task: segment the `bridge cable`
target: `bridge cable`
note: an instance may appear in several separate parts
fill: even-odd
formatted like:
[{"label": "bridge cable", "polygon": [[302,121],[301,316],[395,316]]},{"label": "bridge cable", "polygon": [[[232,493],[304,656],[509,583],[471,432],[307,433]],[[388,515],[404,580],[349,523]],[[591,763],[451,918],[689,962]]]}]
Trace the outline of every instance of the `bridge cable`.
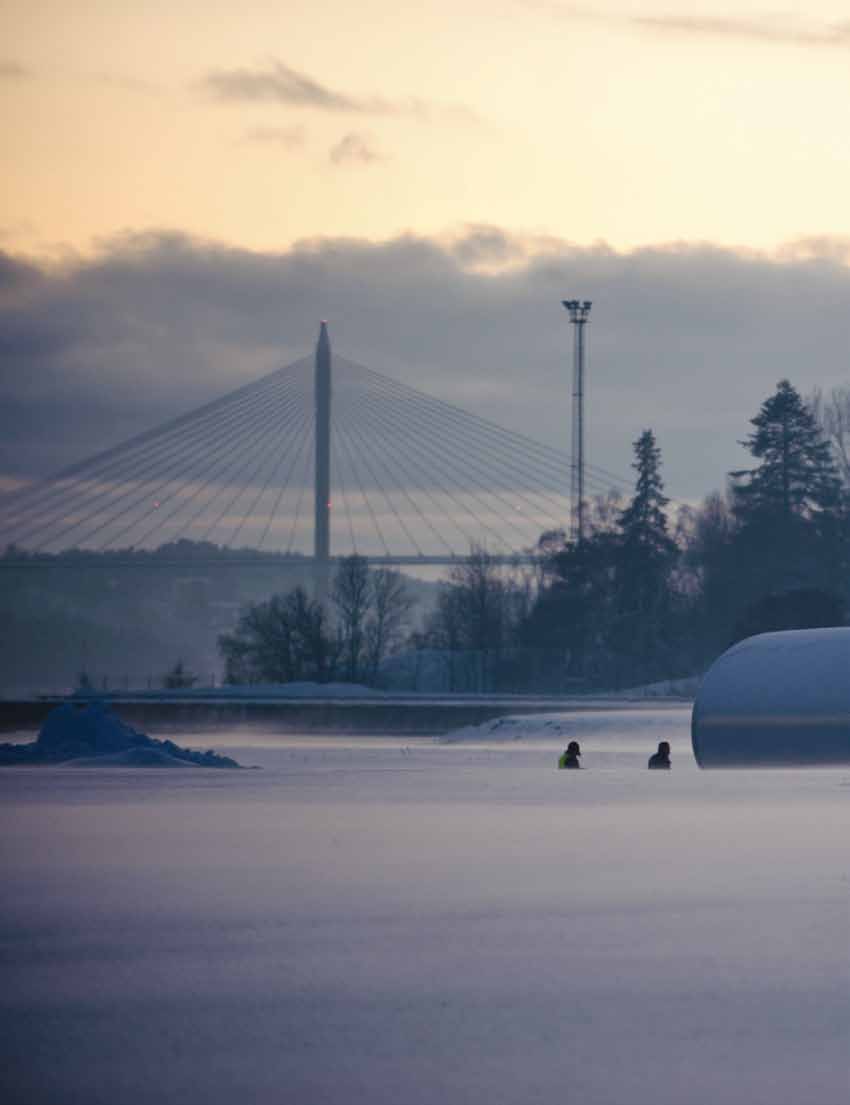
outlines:
[{"label": "bridge cable", "polygon": [[[419,557],[424,555],[417,541],[408,528],[401,513],[397,509],[391,498],[380,482],[377,475],[373,471],[373,476],[385,499],[388,503],[393,514]],[[386,465],[379,460],[379,455],[371,454],[376,456],[376,466],[380,466],[381,471],[386,472]],[[360,437],[360,428],[356,424],[350,427],[350,431]],[[371,469],[368,460],[368,455],[364,450],[364,459]]]},{"label": "bridge cable", "polygon": [[356,460],[355,453],[348,441],[348,436],[343,427],[339,427],[340,439],[344,445],[350,461],[353,475],[371,517],[380,541],[386,555],[392,556],[384,536],[383,532],[368,495],[365,489],[365,485],[359,474],[359,467]]},{"label": "bridge cable", "polygon": [[[406,433],[405,442],[407,449],[416,448],[419,453],[423,455],[433,477],[434,470],[442,470],[442,457],[438,458],[418,446],[418,433],[408,426],[405,426]],[[507,545],[503,535],[496,532],[470,507],[469,502],[462,502],[441,484],[439,489],[448,494],[464,515],[471,515],[479,526],[491,533],[499,543]],[[492,506],[474,491],[456,484],[458,490],[483,505],[486,512],[492,512]],[[470,478],[467,471],[467,482],[482,488],[484,495],[494,495],[481,481]],[[376,415],[377,405],[373,403],[368,408],[367,422]],[[508,523],[519,535],[522,540],[526,540],[526,534],[518,527],[510,521]],[[464,455],[462,459],[467,466],[469,462],[468,455]],[[452,523],[463,532],[462,527],[452,518]],[[400,423],[396,422],[396,429]]]},{"label": "bridge cable", "polygon": [[[291,553],[292,549],[292,544],[300,515],[302,504],[308,481],[307,482],[306,476],[309,469],[309,458],[305,467],[305,478],[302,483],[289,535],[287,547],[287,554]],[[311,448],[314,445],[316,433],[315,434],[316,425],[315,412],[311,410],[310,417],[311,434],[310,432],[308,439],[309,444],[307,454],[308,459]],[[265,541],[265,532],[263,538]]]},{"label": "bridge cable", "polygon": [[[428,487],[422,483],[420,478],[418,484],[434,505],[438,514],[445,515],[445,504],[441,504],[434,496]],[[453,557],[457,555],[454,549],[439,533],[428,520],[427,515],[420,510],[417,511]],[[437,490],[442,492],[446,497],[452,499],[464,514],[469,512],[459,500],[453,499],[451,491],[438,481],[432,480]],[[474,540],[451,516],[449,521],[461,534],[465,541],[470,542]],[[409,469],[404,462],[397,459],[398,466],[408,475]],[[417,452],[419,451],[415,443],[408,441],[409,445],[413,444]]]},{"label": "bridge cable", "polygon": [[[344,474],[345,465],[339,462],[339,449],[337,444],[336,405],[335,403],[331,426],[331,471],[338,476],[341,496],[349,530],[354,556],[358,555],[357,541],[353,524],[352,515],[347,496]],[[333,487],[333,475],[330,482]]]},{"label": "bridge cable", "polygon": [[[419,556],[424,555],[417,541],[408,528],[401,513],[399,512],[372,465],[369,458],[374,455],[372,451],[372,444],[367,445],[360,433],[359,427],[353,425],[348,428],[352,434],[361,442],[361,454],[368,469],[378,489],[387,503],[392,513],[408,540]],[[386,473],[385,465],[381,464],[380,469]],[[376,457],[376,468],[379,463]]]},{"label": "bridge cable", "polygon": [[[114,523],[151,497],[154,504],[148,514],[159,508],[157,495],[174,482],[174,473],[179,470],[181,474],[191,471],[197,459],[203,462],[209,451],[209,441],[205,436],[202,441],[193,443],[189,448],[181,446],[168,458],[168,466],[142,483],[132,484],[122,492],[119,488],[109,488],[104,492],[94,496],[94,503],[105,497],[113,499],[103,508],[97,507],[42,543],[39,549],[58,540],[94,517],[130,498],[129,504],[122,510],[105,518],[95,530],[89,533],[88,539]],[[242,421],[238,421],[223,438],[216,439],[218,443],[231,441],[241,431]],[[36,532],[42,532],[54,522],[39,526]],[[258,408],[260,412],[268,409],[267,402]],[[158,479],[159,483],[151,488],[152,479]],[[146,464],[141,471],[147,472],[151,466]],[[59,521],[69,516],[66,512]],[[111,543],[112,537],[103,547]]]},{"label": "bridge cable", "polygon": [[[401,490],[413,510],[414,515],[421,519],[437,539],[448,551],[450,555],[455,556],[454,550],[435,527],[427,515],[417,504],[406,487],[402,485]],[[396,469],[409,476],[409,469],[404,461],[395,455],[391,460]],[[339,410],[339,401],[335,405],[335,411]]]},{"label": "bridge cable", "polygon": [[[252,515],[269,488],[273,479],[278,476],[284,464],[290,453],[287,449],[288,441],[283,437],[278,462],[272,466],[262,487],[250,505],[224,547],[229,547],[236,542],[248,517]],[[307,433],[310,425],[309,418],[305,415],[293,443],[291,453],[293,457],[293,462],[289,470],[290,475],[294,466],[294,459],[301,451],[301,440]],[[285,492],[288,486],[289,475],[280,487],[280,497]]]},{"label": "bridge cable", "polygon": [[[494,536],[499,543],[505,543],[502,535],[493,530],[491,526],[482,519],[475,515],[476,521],[485,529]],[[466,513],[472,513],[467,505],[466,509]],[[473,497],[481,501],[477,496],[473,493]],[[431,462],[433,465],[434,459],[432,456]]]},{"label": "bridge cable", "polygon": [[[232,508],[263,470],[269,458],[261,453],[259,463],[252,468],[248,480],[225,504],[218,515],[209,525],[201,537],[202,541],[208,539],[211,533],[215,531]],[[272,423],[268,431],[263,434],[263,440],[275,432],[279,433],[289,428],[294,423],[296,427],[303,423],[304,405],[307,395],[303,392],[295,397],[300,403],[293,407],[288,416],[280,420],[277,411],[273,411]],[[255,450],[259,445],[260,438],[255,438],[254,443]],[[237,470],[241,473],[247,465],[244,465]]]},{"label": "bridge cable", "polygon": [[[514,439],[528,451],[535,452],[548,463],[556,462],[567,463],[568,469],[572,467],[569,455],[565,451],[536,440],[513,430],[508,429],[480,416],[413,387],[403,382],[387,376],[356,362],[348,361],[347,363],[399,390],[404,391],[414,397],[441,408],[447,416],[462,417],[476,423],[481,431],[485,431],[498,440],[509,437]],[[613,480],[615,485],[629,487],[633,485],[634,479],[610,471],[600,466],[589,463],[585,465],[586,470],[594,471],[607,480]],[[681,506],[689,504],[668,495],[668,500]],[[597,487],[603,481],[597,480]]]},{"label": "bridge cable", "polygon": [[[253,448],[278,425],[278,414],[274,406],[267,406],[263,417],[258,417],[255,424],[251,427],[251,439]],[[188,500],[188,504],[178,503],[175,508],[159,521],[133,544],[143,543],[159,528],[166,523],[185,505],[190,505],[201,492],[220,481],[211,473],[206,480],[197,487]],[[213,471],[217,472],[221,467],[221,462],[239,450],[245,440],[243,434],[239,431],[228,437],[229,447],[224,454],[220,454],[218,458],[219,463]],[[152,508],[112,541],[118,540],[154,513],[156,508]],[[204,502],[184,526],[182,533],[186,532],[185,525],[191,526],[201,516],[209,504]],[[235,470],[241,472],[245,466],[237,463]],[[223,486],[227,486],[227,482],[223,482]]]},{"label": "bridge cable", "polygon": [[[142,543],[157,530],[164,526],[184,508],[189,508],[198,495],[216,481],[212,473],[218,473],[222,466],[221,462],[239,449],[244,439],[244,423],[240,422],[224,436],[215,440],[214,447],[218,452],[212,469],[207,465],[204,470],[208,473],[208,478],[196,487],[194,492],[182,502],[179,496],[181,489],[191,485],[192,479],[188,478],[173,491],[163,496],[166,502],[172,497],[177,499],[173,509],[163,515],[157,514],[162,504],[161,499],[155,499],[152,505],[142,516],[135,519],[118,534],[108,538],[103,547],[120,540],[151,516],[157,515],[157,521],[135,544]],[[267,401],[262,409],[256,415],[250,427],[252,447],[256,445],[257,435],[267,433],[270,421],[276,415],[276,408]],[[200,517],[209,504],[205,502],[177,535],[182,536],[186,531],[185,526],[193,524],[196,518]],[[98,529],[115,522],[136,507],[134,502]],[[154,490],[155,494],[172,483],[172,478],[168,475]],[[297,390],[293,386],[284,393],[288,399]],[[203,464],[209,454],[208,450],[198,458]],[[236,467],[228,471],[242,471],[237,461]],[[229,486],[229,481],[224,480],[222,486]],[[222,453],[222,446],[230,446]]]},{"label": "bridge cable", "polygon": [[[303,429],[303,439],[293,454],[291,463],[284,483],[279,490],[274,505],[267,518],[258,547],[260,550],[269,532],[272,522],[277,515],[277,511],[283,498],[284,493],[288,489],[291,478],[306,446],[312,442],[313,412],[310,411],[305,419]],[[302,481],[302,493],[303,486],[306,481]]]},{"label": "bridge cable", "polygon": [[[486,524],[470,509],[469,504],[459,500],[445,484],[433,478],[434,469],[432,465],[431,470],[431,481],[438,490],[457,506],[462,516],[471,515],[482,528],[487,528]],[[419,455],[424,457],[425,463],[431,465],[432,457],[419,446],[418,441],[414,436],[408,435],[405,444]],[[451,525],[460,532],[466,542],[474,544],[475,540],[453,516],[449,515],[448,519]],[[449,543],[436,531],[431,523],[427,521],[427,516],[420,510],[416,510],[453,556],[457,555]],[[435,506],[439,514],[445,514],[445,504],[440,504],[427,487],[422,485],[421,480],[419,485]],[[370,409],[370,414],[374,415],[378,407],[373,403]],[[406,467],[395,457],[396,464],[408,471]]]},{"label": "bridge cable", "polygon": [[[473,473],[482,470],[473,455],[459,447],[454,438],[447,438],[436,431],[437,435],[444,444],[444,448],[462,462],[462,467],[467,483],[482,489],[483,493],[503,503],[513,512],[517,509],[515,503],[507,501],[499,492],[491,490],[487,483],[475,477]],[[411,420],[408,404],[401,407],[402,417],[405,421],[407,442],[419,434],[421,427],[421,420]],[[513,494],[531,505],[535,512],[539,511],[539,506],[518,490],[513,490]],[[502,519],[518,533],[522,540],[527,540],[527,534],[510,519]],[[440,462],[433,454],[429,459],[432,466]],[[398,400],[385,400],[393,403],[398,407]],[[481,502],[482,500],[473,492],[469,492]],[[371,404],[370,411],[375,408],[378,404]],[[487,510],[493,510],[490,505],[486,503]],[[505,541],[500,535],[499,541]]]},{"label": "bridge cable", "polygon": [[357,362],[347,362],[372,378],[377,382],[387,388],[403,394],[408,398],[426,404],[453,421],[462,419],[467,430],[470,423],[474,423],[481,433],[486,433],[501,443],[507,438],[514,439],[518,445],[527,451],[536,452],[548,463],[552,463],[553,458],[561,461],[570,459],[565,451],[540,443],[516,431],[508,429],[480,416],[400,381],[377,372]]},{"label": "bridge cable", "polygon": [[[142,475],[154,470],[165,459],[171,471],[176,462],[183,464],[187,456],[195,456],[199,449],[207,448],[209,426],[201,431],[203,435],[199,441],[195,439],[197,435],[190,434],[186,440],[169,445],[166,458],[148,457],[130,459],[126,457],[123,463],[116,466],[119,472],[128,465],[131,466],[130,478],[138,480]],[[140,484],[121,491],[120,487],[109,486],[90,496],[88,500],[93,501],[114,496],[113,506],[135,492],[146,497],[150,492],[150,487]],[[25,531],[25,536],[34,536],[68,517],[67,498],[63,505],[67,509],[59,516]],[[231,423],[245,413],[244,411],[232,412],[224,421],[224,425]],[[259,409],[264,409],[265,403],[261,398],[255,401]],[[137,464],[140,458],[143,462],[140,467],[131,467]],[[90,512],[80,523],[94,515]],[[114,469],[110,474],[115,478]],[[63,532],[77,527],[73,526]]]},{"label": "bridge cable", "polygon": [[[42,481],[35,490],[30,486],[12,494],[18,499],[24,500],[22,510],[14,511],[14,503],[8,518],[19,523],[22,517],[35,511],[36,519],[45,513],[45,503],[58,496],[62,496],[63,505],[67,504],[68,494],[74,486],[87,483],[103,470],[113,473],[120,472],[125,465],[133,463],[132,457],[153,458],[162,450],[169,451],[171,438],[180,443],[192,440],[192,436],[223,420],[228,421],[239,408],[250,406],[262,400],[261,389],[272,387],[282,375],[299,366],[299,361],[291,366],[277,370],[262,379],[228,394],[201,408],[182,415],[163,426],[156,427],[92,457],[87,458]],[[4,498],[0,500],[0,512],[7,506],[8,499]],[[63,482],[76,472],[78,477],[69,483]],[[152,447],[143,453],[138,452],[152,441]],[[115,465],[110,464],[117,457]]]},{"label": "bridge cable", "polygon": [[[541,444],[526,436],[499,426],[452,404],[447,403],[419,390],[385,376],[355,362],[348,361],[349,365],[372,377],[388,391],[396,393],[399,400],[403,397],[411,402],[418,402],[431,408],[431,422],[443,422],[440,416],[444,416],[452,423],[458,423],[465,434],[474,433],[480,440],[492,442],[491,447],[498,449],[503,454],[508,447],[506,439],[513,439],[534,464],[534,453],[538,461],[544,463],[547,469],[553,463],[569,472],[572,466],[568,454],[553,447]],[[616,482],[628,482],[617,477]]]},{"label": "bridge cable", "polygon": [[[518,461],[515,454],[511,454],[511,464],[504,460],[504,446],[502,446],[501,456],[487,439],[482,447],[490,451],[490,455],[497,457],[496,462],[502,469],[507,471],[515,483],[517,473],[522,472],[536,483],[541,482],[540,468],[529,470],[522,460]],[[420,410],[417,425],[424,419],[432,426],[433,432],[444,442],[456,442],[451,425],[447,430],[445,424],[441,421],[429,410]],[[415,405],[407,396],[402,397],[383,390],[378,394],[383,394],[386,400],[406,411]],[[554,504],[559,515],[563,509],[563,503],[557,503],[545,492],[535,491],[534,494],[543,499],[547,499]],[[468,439],[471,433],[473,437],[477,437],[475,426],[461,425]],[[533,504],[535,511],[540,511],[540,504]],[[469,452],[462,454],[468,459]],[[544,482],[548,482],[548,471]],[[562,497],[568,499],[567,494]],[[514,504],[510,506],[515,509]]]},{"label": "bridge cable", "polygon": [[[518,474],[523,474],[534,482],[548,482],[549,477],[548,469],[543,476],[540,469],[531,468],[514,454],[510,454],[511,462],[505,460],[504,445],[500,449],[487,442],[483,447],[488,450],[491,461],[511,476],[511,482],[515,482]],[[440,434],[443,441],[456,442],[454,437],[446,438],[444,428],[441,432],[441,424],[436,422],[433,414],[425,413],[422,417],[435,427],[435,432]],[[555,502],[549,494],[539,491],[532,491],[539,499],[546,500],[555,505],[559,517],[562,513],[564,504]],[[542,508],[526,495],[515,489],[512,493],[531,505],[537,513]],[[608,484],[601,484],[595,477],[591,476],[585,481],[596,487],[602,486],[607,490]],[[398,404],[404,403],[399,397],[394,400]],[[511,509],[519,509],[511,502]],[[564,499],[568,499],[568,495],[561,493]],[[475,431],[473,426],[471,435],[475,436]],[[468,458],[469,454],[464,452],[464,457]],[[537,463],[531,458],[531,464]]]}]

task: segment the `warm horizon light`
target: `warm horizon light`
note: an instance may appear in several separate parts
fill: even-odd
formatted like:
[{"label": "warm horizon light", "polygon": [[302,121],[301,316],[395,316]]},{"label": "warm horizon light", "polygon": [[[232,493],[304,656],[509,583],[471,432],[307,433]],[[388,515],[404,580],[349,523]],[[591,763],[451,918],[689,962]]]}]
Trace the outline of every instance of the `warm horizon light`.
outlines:
[{"label": "warm horizon light", "polygon": [[586,6],[518,0],[400,8],[386,0],[368,0],[355,8],[334,1],[309,6],[251,1],[238,5],[187,0],[171,9],[100,0],[71,4],[54,0],[11,0],[1,13],[0,95],[5,126],[4,215],[0,231],[5,249],[55,257],[94,250],[118,234],[166,228],[255,250],[278,250],[314,236],[385,240],[404,232],[435,236],[480,223],[587,244],[602,240],[621,250],[653,242],[698,241],[771,251],[798,237],[850,237],[850,158],[841,136],[850,86],[844,5],[820,1],[803,16],[779,16],[749,0],[724,17],[705,4],[637,2]]}]

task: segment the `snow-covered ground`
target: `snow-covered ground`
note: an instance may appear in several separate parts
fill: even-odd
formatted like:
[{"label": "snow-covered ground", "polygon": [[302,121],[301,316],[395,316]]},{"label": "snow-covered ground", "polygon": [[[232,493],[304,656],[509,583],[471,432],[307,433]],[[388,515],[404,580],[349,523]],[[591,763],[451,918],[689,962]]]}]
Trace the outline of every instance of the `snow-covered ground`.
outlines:
[{"label": "snow-covered ground", "polygon": [[[13,768],[0,770],[3,908],[0,914],[0,1098],[15,1105],[194,1105],[356,1103],[375,1105],[570,1105],[843,1105],[850,1093],[850,769],[700,772],[691,758],[687,707],[645,707],[492,723],[450,741],[259,736],[252,732],[208,735],[205,743],[263,771]],[[569,738],[581,741],[585,771],[556,771],[556,757]],[[659,738],[672,742],[673,772],[647,772],[644,764]]]}]

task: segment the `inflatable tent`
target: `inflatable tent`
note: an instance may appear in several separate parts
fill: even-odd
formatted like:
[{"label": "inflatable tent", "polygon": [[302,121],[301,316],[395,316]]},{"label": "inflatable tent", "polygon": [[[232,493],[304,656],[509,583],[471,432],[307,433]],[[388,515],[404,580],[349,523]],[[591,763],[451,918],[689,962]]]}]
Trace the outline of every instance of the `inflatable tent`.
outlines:
[{"label": "inflatable tent", "polygon": [[726,651],[710,668],[701,682],[692,713],[692,741],[695,756],[701,767],[809,765],[850,763],[850,628],[841,627],[768,633],[745,639]]}]

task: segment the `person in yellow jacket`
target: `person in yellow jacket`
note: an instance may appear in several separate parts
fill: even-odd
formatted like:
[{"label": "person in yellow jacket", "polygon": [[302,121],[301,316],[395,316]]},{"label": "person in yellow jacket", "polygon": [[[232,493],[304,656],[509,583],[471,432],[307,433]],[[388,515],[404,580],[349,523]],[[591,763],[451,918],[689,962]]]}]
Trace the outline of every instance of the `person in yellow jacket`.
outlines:
[{"label": "person in yellow jacket", "polygon": [[566,750],[562,754],[559,759],[558,764],[559,769],[580,769],[579,758],[581,754],[579,743],[576,741],[571,741],[568,745]]}]

